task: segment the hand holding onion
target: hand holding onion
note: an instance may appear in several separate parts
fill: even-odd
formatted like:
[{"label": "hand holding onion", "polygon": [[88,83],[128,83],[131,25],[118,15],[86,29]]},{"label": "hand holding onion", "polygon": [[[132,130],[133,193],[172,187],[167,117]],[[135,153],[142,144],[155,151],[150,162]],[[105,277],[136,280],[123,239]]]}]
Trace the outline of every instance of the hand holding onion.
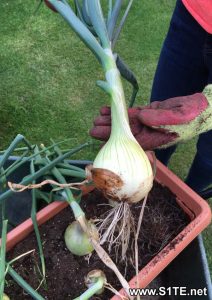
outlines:
[{"label": "hand holding onion", "polygon": [[[128,109],[129,123],[134,136],[143,149],[148,150],[167,147],[178,142],[187,140],[205,131],[212,129],[212,85],[210,84],[204,89],[202,93],[197,93],[193,95],[171,98],[164,101],[156,101],[145,107],[137,107]],[[111,129],[111,113],[109,107],[103,107],[100,111],[100,115],[94,121],[94,127],[90,130],[90,135],[95,138],[100,140],[107,141],[109,137]]]}]

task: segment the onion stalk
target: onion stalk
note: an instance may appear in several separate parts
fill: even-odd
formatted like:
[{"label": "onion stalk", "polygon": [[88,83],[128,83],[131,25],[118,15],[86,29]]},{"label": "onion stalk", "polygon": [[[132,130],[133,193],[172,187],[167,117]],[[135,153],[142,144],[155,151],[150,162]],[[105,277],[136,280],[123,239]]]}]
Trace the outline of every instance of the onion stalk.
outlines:
[{"label": "onion stalk", "polygon": [[94,182],[99,189],[102,190],[106,197],[116,201],[125,201],[129,203],[134,203],[139,201],[145,197],[152,187],[153,179],[153,172],[149,160],[147,156],[132,134],[129,124],[125,99],[119,71],[116,66],[115,60],[111,49],[104,49],[106,56],[104,65],[106,81],[104,82],[98,82],[98,85],[106,91],[111,96],[111,115],[112,121],[110,138],[100,151],[94,161],[91,171],[92,177]]}]

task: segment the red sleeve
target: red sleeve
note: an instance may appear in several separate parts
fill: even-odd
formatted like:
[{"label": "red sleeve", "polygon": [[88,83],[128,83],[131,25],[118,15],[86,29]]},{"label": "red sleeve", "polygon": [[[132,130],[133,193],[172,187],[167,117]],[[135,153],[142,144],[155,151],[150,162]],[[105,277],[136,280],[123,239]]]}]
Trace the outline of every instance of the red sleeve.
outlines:
[{"label": "red sleeve", "polygon": [[208,33],[212,34],[212,0],[182,0],[183,3],[187,9],[190,13],[196,20]]}]

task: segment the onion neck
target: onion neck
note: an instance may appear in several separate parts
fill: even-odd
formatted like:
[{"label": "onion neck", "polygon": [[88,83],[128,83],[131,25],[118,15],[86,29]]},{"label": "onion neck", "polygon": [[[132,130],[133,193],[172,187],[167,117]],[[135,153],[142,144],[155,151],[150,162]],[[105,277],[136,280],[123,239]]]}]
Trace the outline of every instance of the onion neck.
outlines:
[{"label": "onion neck", "polygon": [[104,49],[107,58],[104,62],[103,65],[105,73],[105,77],[107,82],[110,87],[111,91],[111,124],[112,122],[110,139],[119,136],[127,136],[134,139],[130,129],[128,115],[125,98],[119,70],[118,69],[111,49]]}]

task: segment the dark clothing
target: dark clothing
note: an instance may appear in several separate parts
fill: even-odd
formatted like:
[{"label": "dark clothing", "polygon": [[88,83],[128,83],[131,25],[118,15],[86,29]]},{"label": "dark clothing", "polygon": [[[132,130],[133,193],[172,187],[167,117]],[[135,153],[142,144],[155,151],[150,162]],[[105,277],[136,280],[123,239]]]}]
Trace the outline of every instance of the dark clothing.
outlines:
[{"label": "dark clothing", "polygon": [[[207,33],[188,12],[180,0],[178,0],[171,20],[170,27],[161,52],[152,88],[151,101],[157,100],[159,101],[178,96],[190,95],[197,92],[201,92],[208,83],[212,83],[212,34]],[[188,185],[198,192],[202,190],[212,183],[212,130],[200,135],[197,144],[197,152],[186,181]],[[165,164],[168,164],[169,159],[177,147],[170,147],[164,150],[156,150],[156,157]]]}]

